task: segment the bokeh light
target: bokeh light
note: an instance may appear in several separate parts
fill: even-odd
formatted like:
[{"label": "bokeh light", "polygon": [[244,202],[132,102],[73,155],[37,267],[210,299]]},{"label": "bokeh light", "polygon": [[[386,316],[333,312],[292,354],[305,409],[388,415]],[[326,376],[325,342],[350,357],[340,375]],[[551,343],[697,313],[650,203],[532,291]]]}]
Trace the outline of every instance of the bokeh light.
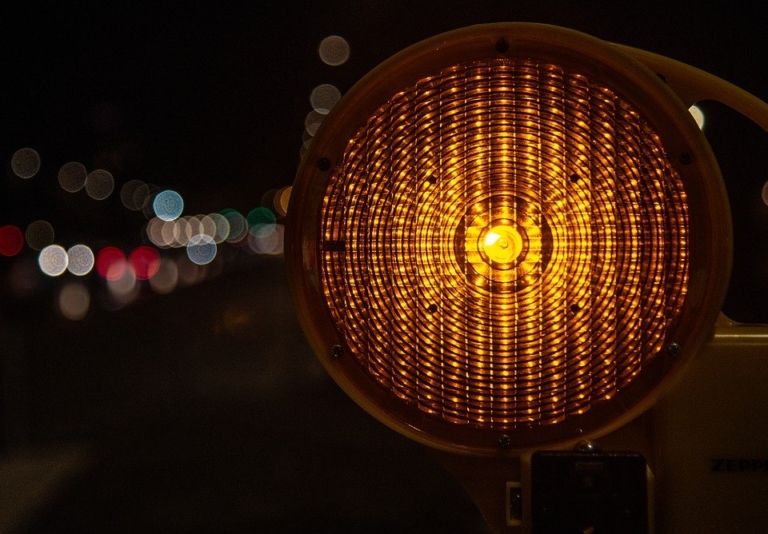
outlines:
[{"label": "bokeh light", "polygon": [[247,220],[249,227],[249,233],[258,238],[263,238],[268,236],[274,231],[276,224],[276,216],[272,211],[264,207],[259,207],[250,211],[247,216]]},{"label": "bokeh light", "polygon": [[149,187],[141,180],[134,179],[125,183],[120,190],[120,196],[121,202],[128,210],[137,211],[143,209],[148,201],[149,193]]},{"label": "bokeh light", "polygon": [[175,261],[167,259],[162,259],[157,272],[154,276],[149,279],[150,288],[158,294],[168,294],[175,290],[179,280],[178,269]]},{"label": "bokeh light", "polygon": [[231,228],[228,219],[223,215],[219,213],[212,213],[208,216],[215,225],[215,234],[212,236],[216,244],[220,244],[226,241],[229,237]]},{"label": "bokeh light", "polygon": [[34,177],[39,171],[41,167],[41,159],[37,151],[31,148],[23,148],[16,151],[11,158],[11,168],[14,174],[20,178],[27,179]]},{"label": "bokeh light", "polygon": [[159,187],[151,183],[147,183],[144,185],[140,185],[134,193],[134,201],[138,204],[142,204],[143,206],[140,210],[143,215],[148,219],[156,216],[153,203],[154,195],[161,191]]},{"label": "bokeh light", "polygon": [[[118,188],[121,207],[143,213],[148,219],[143,229],[145,244],[126,252],[116,246],[101,246],[100,250],[81,243],[66,248],[54,243],[58,238],[52,224],[46,220],[36,220],[25,227],[8,224],[0,227],[0,257],[18,256],[26,246],[38,252],[34,257],[15,259],[9,266],[7,279],[9,290],[18,297],[26,298],[49,286],[48,277],[60,277],[65,274],[83,278],[94,272],[105,282],[105,290],[93,295],[84,280],[65,279],[58,283],[55,303],[58,314],[75,322],[89,316],[96,301],[107,309],[116,309],[134,301],[144,287],[158,294],[168,294],[183,286],[195,284],[219,274],[243,253],[271,255],[282,254],[283,228],[276,220],[286,216],[291,186],[272,189],[262,197],[261,206],[245,214],[230,207],[214,213],[183,216],[184,200],[178,192],[161,188],[138,179],[131,179]],[[115,193],[115,177],[102,167],[90,172],[80,161],[70,161],[60,166],[56,178],[60,189],[73,194],[83,189],[91,199],[105,200]],[[312,134],[342,95],[334,85],[322,84],[313,90],[310,100],[314,109],[306,121]],[[33,149],[22,149],[15,153],[10,165],[17,177],[30,178],[40,173],[41,165],[39,155]],[[161,257],[161,249],[185,248],[183,256],[169,250],[169,257]],[[305,138],[311,141],[311,134],[305,131]],[[222,248],[222,244],[236,245]]]},{"label": "bokeh light", "polygon": [[131,251],[128,261],[138,280],[148,280],[155,276],[159,270],[161,262],[160,256],[157,250],[149,246],[140,246]]},{"label": "bokeh light", "polygon": [[186,235],[182,236],[182,227],[185,220],[165,221],[161,219],[157,219],[162,221],[161,234],[161,238],[167,247],[181,247],[180,241],[186,240]]},{"label": "bokeh light", "polygon": [[236,243],[242,240],[247,234],[248,227],[246,218],[237,210],[230,208],[225,208],[219,212],[225,217],[229,224],[229,232],[226,240],[230,243]]},{"label": "bokeh light", "polygon": [[186,255],[185,255],[178,258],[176,262],[179,286],[189,286],[194,285],[202,281],[206,278],[208,265],[201,265],[194,262]]},{"label": "bokeh light", "polygon": [[198,234],[190,238],[186,249],[187,255],[190,261],[197,265],[206,265],[212,262],[217,253],[217,246],[213,239],[209,236],[204,234]]},{"label": "bokeh light", "polygon": [[47,246],[52,244],[55,238],[55,233],[53,227],[49,222],[42,220],[38,220],[29,224],[25,232],[25,236],[27,243],[33,250],[39,251]]},{"label": "bokeh light", "polygon": [[111,246],[101,249],[96,256],[96,271],[104,280],[116,280],[122,277],[127,267],[127,261],[124,252],[116,247]]},{"label": "bokeh light", "polygon": [[216,225],[212,217],[208,215],[198,215],[191,218],[190,221],[191,231],[192,235],[199,234],[205,235],[211,238],[215,242],[216,233],[217,235]]},{"label": "bokeh light", "polygon": [[144,232],[148,240],[157,247],[162,248],[167,248],[169,245],[165,241],[162,234],[162,228],[165,223],[163,220],[156,217],[154,217],[148,221],[145,227]]},{"label": "bokeh light", "polygon": [[329,113],[341,97],[341,93],[338,88],[330,84],[321,84],[313,89],[310,96],[310,102],[314,111],[324,115]]},{"label": "bokeh light", "polygon": [[306,115],[305,120],[305,130],[310,136],[314,136],[324,119],[326,115],[313,110]]},{"label": "bokeh light", "polygon": [[130,264],[124,261],[121,267],[116,263],[108,269],[108,273],[106,278],[110,295],[114,305],[123,306],[132,302],[138,297],[139,291],[136,274]]},{"label": "bokeh light", "polygon": [[250,234],[248,243],[251,251],[256,254],[267,255],[281,255],[284,251],[284,226],[281,224],[274,226],[273,230],[268,233],[261,232],[262,236],[255,232]]},{"label": "bokeh light", "polygon": [[49,245],[41,250],[38,257],[38,263],[40,268],[43,273],[49,276],[54,277],[61,275],[67,270],[68,264],[68,255],[66,250],[62,247],[58,245]]},{"label": "bokeh light", "polygon": [[338,66],[343,64],[349,59],[350,53],[350,47],[348,43],[343,37],[336,35],[331,35],[321,40],[318,49],[318,53],[322,62],[330,66]]},{"label": "bokeh light", "polygon": [[104,200],[110,196],[114,189],[114,178],[110,172],[103,169],[97,169],[87,175],[84,187],[88,196],[95,200]]},{"label": "bokeh light", "polygon": [[261,196],[260,206],[268,208],[274,212],[275,197],[279,191],[275,188],[269,190]]},{"label": "bokeh light", "polygon": [[178,242],[179,238],[180,226],[178,221],[165,221],[157,217],[155,217],[149,221],[147,228],[147,235],[150,240],[156,247],[163,248],[180,247]]},{"label": "bokeh light", "polygon": [[77,276],[84,276],[91,272],[95,264],[95,258],[91,249],[87,245],[79,244],[72,247],[67,250],[68,261],[68,265],[67,269],[73,274]]},{"label": "bokeh light", "polygon": [[694,104],[688,109],[700,129],[703,130],[705,126],[705,122],[706,122],[704,113],[702,109],[698,105]]},{"label": "bokeh light", "polygon": [[58,182],[63,190],[74,193],[80,190],[85,186],[88,174],[85,166],[78,162],[70,162],[61,166],[61,167],[58,173]]},{"label": "bokeh light", "polygon": [[292,186],[287,186],[278,190],[274,198],[274,208],[276,213],[283,217],[287,216],[289,202],[292,190]]},{"label": "bokeh light", "polygon": [[172,190],[163,190],[156,194],[153,201],[153,209],[156,216],[166,221],[176,220],[183,211],[184,204],[183,199],[180,194]]},{"label": "bokeh light", "polygon": [[79,282],[72,282],[63,286],[58,294],[57,305],[60,314],[67,319],[76,321],[84,319],[87,315],[90,308],[91,300],[89,292],[85,285]]},{"label": "bokeh light", "polygon": [[20,229],[13,225],[7,225],[0,227],[0,255],[10,257],[17,255],[22,250],[24,243],[24,237]]},{"label": "bokeh light", "polygon": [[173,221],[168,225],[173,229],[172,231],[174,238],[173,247],[185,247],[194,233],[193,229],[195,225],[191,223],[192,216],[184,216]]}]

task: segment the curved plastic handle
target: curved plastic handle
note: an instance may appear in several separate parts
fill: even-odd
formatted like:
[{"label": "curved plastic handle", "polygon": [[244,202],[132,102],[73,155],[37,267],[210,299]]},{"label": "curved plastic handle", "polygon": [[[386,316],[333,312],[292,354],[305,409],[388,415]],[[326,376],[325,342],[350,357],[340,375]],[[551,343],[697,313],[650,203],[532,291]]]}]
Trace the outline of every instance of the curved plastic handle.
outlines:
[{"label": "curved plastic handle", "polygon": [[629,54],[665,79],[668,84],[678,95],[686,106],[690,106],[702,100],[715,100],[730,107],[752,120],[762,128],[768,132],[768,104],[750,93],[716,76],[679,61],[647,51],[623,45],[614,44],[617,47]]},{"label": "curved plastic handle", "polygon": [[[627,53],[664,78],[670,87],[688,107],[702,100],[715,100],[735,110],[751,120],[768,133],[768,104],[757,97],[741,88],[714,75],[682,62],[657,54],[643,50],[618,44],[613,45]],[[721,313],[713,340],[715,344],[731,344],[768,345],[768,325],[748,325],[736,322]]]}]

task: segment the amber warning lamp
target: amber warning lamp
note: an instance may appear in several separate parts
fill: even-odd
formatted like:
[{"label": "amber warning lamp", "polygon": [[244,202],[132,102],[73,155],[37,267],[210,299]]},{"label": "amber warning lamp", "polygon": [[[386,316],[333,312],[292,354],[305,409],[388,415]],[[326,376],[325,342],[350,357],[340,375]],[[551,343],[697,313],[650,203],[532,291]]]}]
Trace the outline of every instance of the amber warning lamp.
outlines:
[{"label": "amber warning lamp", "polygon": [[[717,161],[687,108],[702,97],[718,98],[747,114],[762,111],[763,103],[709,75],[663,57],[608,43],[575,31],[540,24],[508,23],[475,26],[446,33],[411,46],[374,69],[348,92],[323,122],[298,171],[289,207],[286,246],[289,279],[302,326],[321,363],[348,395],[387,426],[429,447],[466,484],[494,531],[545,532],[536,499],[536,462],[580,462],[578,454],[600,454],[587,445],[566,459],[536,456],[541,451],[561,452],[615,433],[652,407],[712,338],[729,279],[732,242],[729,207]],[[652,516],[629,507],[632,523],[643,533],[652,529]],[[639,450],[643,459],[653,453],[630,440],[622,450]],[[629,453],[625,470],[638,456]]]}]

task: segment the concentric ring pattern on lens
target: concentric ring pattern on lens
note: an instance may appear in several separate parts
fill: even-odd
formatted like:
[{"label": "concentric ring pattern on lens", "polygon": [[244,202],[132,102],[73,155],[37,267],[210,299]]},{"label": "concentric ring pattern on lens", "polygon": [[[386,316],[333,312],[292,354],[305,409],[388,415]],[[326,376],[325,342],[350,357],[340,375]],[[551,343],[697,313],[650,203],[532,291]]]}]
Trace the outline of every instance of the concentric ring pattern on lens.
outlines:
[{"label": "concentric ring pattern on lens", "polygon": [[[387,392],[436,419],[494,429],[528,428],[561,422],[611,398],[635,379],[661,350],[686,297],[688,278],[688,206],[683,184],[652,125],[617,91],[572,69],[530,59],[497,58],[459,64],[423,77],[394,95],[367,120],[348,145],[325,188],[319,247],[323,292],[333,321],[359,365]],[[516,240],[513,254],[488,254],[485,235],[499,227]]]}]

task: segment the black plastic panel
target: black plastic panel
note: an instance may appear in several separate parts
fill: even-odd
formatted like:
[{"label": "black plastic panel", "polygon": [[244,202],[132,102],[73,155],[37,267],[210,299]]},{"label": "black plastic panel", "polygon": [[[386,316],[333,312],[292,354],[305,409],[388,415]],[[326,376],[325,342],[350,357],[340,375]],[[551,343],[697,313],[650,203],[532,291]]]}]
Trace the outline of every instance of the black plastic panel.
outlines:
[{"label": "black plastic panel", "polygon": [[532,460],[532,534],[596,534],[607,533],[644,534],[648,532],[647,472],[645,459],[640,454],[628,452],[592,453],[553,451],[533,453]]}]

